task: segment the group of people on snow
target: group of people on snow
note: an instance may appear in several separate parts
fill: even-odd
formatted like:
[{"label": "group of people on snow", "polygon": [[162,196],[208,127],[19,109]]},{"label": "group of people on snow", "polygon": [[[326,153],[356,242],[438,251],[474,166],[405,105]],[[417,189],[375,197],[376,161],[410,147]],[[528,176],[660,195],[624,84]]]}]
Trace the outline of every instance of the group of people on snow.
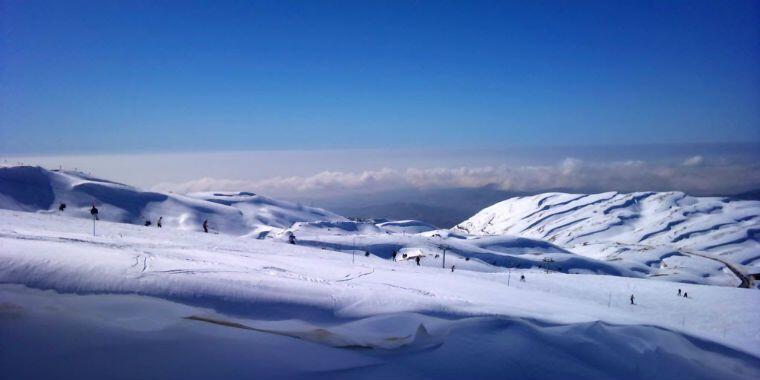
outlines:
[{"label": "group of people on snow", "polygon": [[[677,291],[677,296],[680,297],[689,298],[688,295],[688,293],[679,288]],[[630,299],[630,303],[631,305],[635,305],[635,298],[633,294],[631,294]]]}]

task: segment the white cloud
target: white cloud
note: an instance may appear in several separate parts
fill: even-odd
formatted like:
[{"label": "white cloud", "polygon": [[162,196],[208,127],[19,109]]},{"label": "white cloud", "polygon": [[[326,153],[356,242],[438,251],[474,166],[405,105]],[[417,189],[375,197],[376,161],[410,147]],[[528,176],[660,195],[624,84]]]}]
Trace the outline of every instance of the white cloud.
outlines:
[{"label": "white cloud", "polygon": [[696,164],[684,165],[657,165],[638,160],[616,161],[601,163],[592,163],[573,158],[567,158],[554,165],[542,165],[462,167],[415,168],[399,169],[385,168],[355,172],[325,171],[309,176],[281,176],[260,180],[234,180],[207,178],[178,183],[163,183],[157,186],[156,190],[183,192],[222,190],[245,190],[276,196],[307,196],[311,197],[334,196],[351,193],[364,193],[407,188],[472,188],[493,185],[505,190],[537,192],[556,189],[584,192],[599,191],[681,190],[698,194],[734,191],[749,184],[760,185],[760,169],[743,165],[730,165],[702,167]]},{"label": "white cloud", "polygon": [[682,165],[687,166],[698,166],[703,164],[704,162],[704,157],[700,155],[697,155],[690,157],[683,161]]}]

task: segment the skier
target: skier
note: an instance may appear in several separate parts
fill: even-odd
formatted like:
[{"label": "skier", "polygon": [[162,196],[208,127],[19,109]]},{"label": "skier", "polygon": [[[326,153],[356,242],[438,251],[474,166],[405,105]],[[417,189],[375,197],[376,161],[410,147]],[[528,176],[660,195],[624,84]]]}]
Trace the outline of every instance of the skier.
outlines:
[{"label": "skier", "polygon": [[420,256],[416,256],[415,260],[418,267],[419,265],[420,267]]},{"label": "skier", "polygon": [[294,234],[292,233],[291,233],[288,238],[289,239],[289,243],[295,245],[296,243],[296,238]]},{"label": "skier", "polygon": [[60,212],[63,212],[65,210],[66,206],[66,204],[64,203],[60,203],[59,208],[58,208]]},{"label": "skier", "polygon": [[520,278],[520,282],[525,282],[525,278],[524,274],[521,274]]},{"label": "skier", "polygon": [[158,228],[162,228],[162,216],[160,217],[159,218],[157,222],[157,226]]},{"label": "skier", "polygon": [[397,251],[393,251],[392,256],[392,257],[395,262],[397,255]]},{"label": "skier", "polygon": [[152,224],[150,220],[146,220],[144,224],[145,227],[146,225],[146,227],[151,225]]},{"label": "skier", "polygon": [[369,257],[370,256],[370,252],[369,251],[365,251],[365,257]]},{"label": "skier", "polygon": [[686,292],[685,291],[683,297],[686,298],[688,298],[688,293]]},{"label": "skier", "polygon": [[91,215],[96,219],[94,220],[99,220],[98,215],[98,211],[93,202],[93,205],[90,211]]},{"label": "skier", "polygon": [[677,295],[680,297],[682,293],[682,290],[680,289],[678,289]]},{"label": "skier", "polygon": [[455,265],[452,265],[451,270],[452,274],[453,273],[455,269]]},{"label": "skier", "polygon": [[630,304],[633,305],[635,304],[634,299],[635,301],[635,298],[633,294],[630,297]]},{"label": "skier", "polygon": [[208,219],[204,220],[203,224],[203,228],[205,233],[208,233],[208,220],[206,220]]}]

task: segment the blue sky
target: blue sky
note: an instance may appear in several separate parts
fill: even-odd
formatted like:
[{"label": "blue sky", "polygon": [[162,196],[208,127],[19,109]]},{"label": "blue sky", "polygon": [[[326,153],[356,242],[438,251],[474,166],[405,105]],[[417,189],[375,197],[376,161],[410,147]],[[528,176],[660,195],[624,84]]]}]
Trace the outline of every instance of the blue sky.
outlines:
[{"label": "blue sky", "polygon": [[160,152],[284,149],[495,147],[556,144],[575,145],[760,142],[760,1],[513,2],[227,1],[192,2],[188,1],[4,1],[0,2],[0,154]]}]

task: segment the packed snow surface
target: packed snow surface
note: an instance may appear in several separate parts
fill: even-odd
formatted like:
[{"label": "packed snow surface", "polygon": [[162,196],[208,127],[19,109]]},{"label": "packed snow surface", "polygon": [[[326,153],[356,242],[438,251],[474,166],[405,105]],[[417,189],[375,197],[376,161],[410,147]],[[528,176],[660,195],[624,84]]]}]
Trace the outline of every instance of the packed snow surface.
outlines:
[{"label": "packed snow surface", "polygon": [[[455,378],[477,361],[472,373],[482,377],[501,378],[505,369],[523,378],[542,378],[548,365],[552,374],[564,378],[668,378],[677,373],[694,379],[760,375],[760,327],[755,320],[760,308],[760,294],[756,290],[683,284],[613,276],[554,273],[528,269],[507,272],[495,267],[489,272],[416,265],[413,261],[398,261],[276,241],[98,221],[96,236],[92,236],[91,220],[0,210],[0,283],[25,285],[22,289],[5,286],[0,294],[0,340],[46,344],[79,330],[88,338],[71,342],[84,352],[60,347],[43,356],[46,363],[63,364],[58,357],[72,357],[73,373],[85,370],[91,350],[117,337],[124,337],[110,344],[118,355],[140,357],[138,350],[147,349],[155,339],[164,340],[169,377],[201,377],[209,372],[186,373],[187,362],[173,349],[194,342],[196,346],[233,340],[235,349],[251,348],[264,360],[253,365],[242,358],[223,361],[223,368],[236,371],[260,369],[276,378],[272,368],[292,355],[299,357],[280,374],[347,377],[384,375]],[[0,353],[1,366],[16,373],[47,374],[44,366],[20,366],[37,356],[31,348],[17,342],[20,348]],[[315,362],[301,353],[336,361],[309,368]],[[131,368],[120,376],[146,374],[147,368]],[[285,352],[275,353],[261,349],[261,345],[287,348]],[[102,298],[113,294],[140,295],[134,298]],[[679,288],[689,293],[689,298],[676,296]],[[371,351],[339,351],[361,346]],[[37,294],[26,288],[55,290]],[[630,305],[629,295],[634,294],[636,305]]]}]

